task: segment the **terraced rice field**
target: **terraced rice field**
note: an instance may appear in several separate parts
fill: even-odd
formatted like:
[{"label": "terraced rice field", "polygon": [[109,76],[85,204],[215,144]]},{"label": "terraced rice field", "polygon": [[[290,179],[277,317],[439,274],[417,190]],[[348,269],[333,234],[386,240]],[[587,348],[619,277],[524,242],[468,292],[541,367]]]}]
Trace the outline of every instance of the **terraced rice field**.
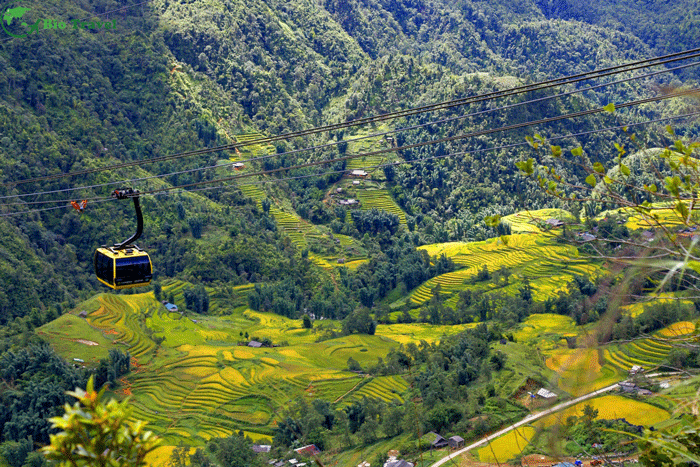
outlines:
[{"label": "terraced rice field", "polygon": [[385,376],[374,378],[357,390],[352,392],[352,394],[341,399],[348,402],[365,397],[382,399],[386,402],[396,401],[402,404],[404,401],[400,394],[408,388],[408,385],[404,379],[399,376]]},{"label": "terraced rice field", "polygon": [[615,383],[621,379],[620,373],[609,367],[604,367],[603,351],[596,348],[578,348],[576,349],[559,349],[550,353],[550,357],[546,361],[547,367],[553,370],[559,375],[558,384],[559,388],[573,396],[580,396]]},{"label": "terraced rice field", "polygon": [[[375,151],[390,147],[390,144],[382,137],[375,137],[358,140],[356,139],[367,134],[359,132],[353,136],[346,135],[345,139],[348,140],[347,154],[357,154]],[[366,156],[350,159],[347,165],[347,170],[360,169],[364,169],[370,172],[374,170],[373,167],[395,160],[397,156],[393,153],[386,153],[373,156]],[[382,125],[371,131],[377,133],[389,130],[389,126]],[[377,175],[383,178],[384,176],[382,169],[376,169]]]},{"label": "terraced rice field", "polygon": [[[177,313],[168,313],[153,298],[152,292],[138,295],[99,295],[74,312],[84,308],[89,313],[86,319],[71,317],[83,327],[54,325],[43,330],[50,342],[71,342],[61,353],[65,358],[86,358],[92,353],[88,345],[74,344],[75,339],[96,339],[102,335],[101,346],[105,353],[111,348],[129,350],[137,369],[124,380],[130,394],[135,417],[147,421],[150,428],[162,437],[166,445],[177,445],[185,436],[189,444],[201,444],[211,437],[226,436],[241,429],[258,439],[272,436],[274,425],[281,415],[280,410],[298,397],[321,398],[344,405],[363,397],[376,397],[386,401],[401,400],[400,394],[408,386],[401,377],[362,378],[346,370],[348,358],[353,357],[363,366],[371,365],[399,344],[386,336],[353,335],[317,343],[312,332],[301,327],[300,320],[290,320],[280,316],[247,310],[231,317],[197,316],[197,323]],[[286,340],[291,344],[285,347],[257,348],[235,345],[241,338],[242,328],[251,334],[269,337],[275,342]],[[164,292],[179,295],[186,284],[175,282],[164,285]],[[153,338],[165,336],[165,341],[158,346]]]},{"label": "terraced rice field", "polygon": [[363,210],[367,210],[375,208],[383,210],[389,213],[397,215],[401,224],[406,224],[406,216],[404,212],[394,200],[386,189],[365,189],[356,191]]},{"label": "terraced rice field", "polygon": [[566,210],[558,209],[542,209],[531,211],[523,211],[503,217],[502,222],[510,226],[512,233],[541,233],[542,231],[538,226],[538,221],[547,221],[548,219],[555,218],[565,222],[572,222],[575,220],[572,214]]},{"label": "terraced rice field", "polygon": [[607,395],[582,402],[557,413],[543,418],[536,422],[536,426],[551,426],[557,423],[565,423],[568,417],[574,415],[580,417],[586,404],[591,405],[594,409],[598,410],[598,418],[603,419],[613,419],[624,418],[629,422],[633,424],[646,426],[653,425],[668,419],[671,415],[666,411],[653,405],[618,395]]},{"label": "terraced rice field", "polygon": [[478,323],[473,323],[458,325],[449,325],[427,326],[417,323],[411,323],[409,324],[391,324],[378,326],[375,335],[382,336],[405,345],[411,342],[416,342],[425,341],[429,343],[436,343],[446,336],[456,334],[464,330],[476,327]]},{"label": "terraced rice field", "polygon": [[[507,245],[500,239],[491,239],[486,241],[469,243],[456,242],[428,245],[419,248],[426,250],[430,256],[444,254],[455,262],[461,269],[432,278],[415,289],[410,296],[410,301],[415,304],[426,303],[432,296],[432,289],[440,284],[442,294],[455,295],[469,286],[469,281],[486,265],[491,273],[502,267],[507,268],[513,275],[510,286],[500,289],[507,293],[515,293],[521,285],[520,281],[525,278],[529,279],[536,299],[541,300],[554,296],[572,280],[574,275],[589,277],[597,275],[600,267],[588,261],[578,258],[578,252],[574,247],[555,243],[550,236],[544,235],[514,234],[507,237]],[[491,282],[482,286],[488,290],[495,290],[497,286]]]},{"label": "terraced rice field", "polygon": [[642,366],[646,369],[657,367],[664,361],[675,344],[683,340],[695,330],[695,325],[691,322],[678,322],[653,334],[650,338],[636,340],[627,343],[609,346],[605,351],[604,358],[609,365],[625,373],[634,365]]}]

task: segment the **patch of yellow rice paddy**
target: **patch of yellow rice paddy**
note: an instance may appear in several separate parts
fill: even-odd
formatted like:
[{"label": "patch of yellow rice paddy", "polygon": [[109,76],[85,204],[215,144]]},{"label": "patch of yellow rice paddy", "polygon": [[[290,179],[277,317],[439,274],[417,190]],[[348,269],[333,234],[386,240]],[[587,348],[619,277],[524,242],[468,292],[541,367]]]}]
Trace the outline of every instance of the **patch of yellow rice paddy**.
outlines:
[{"label": "patch of yellow rice paddy", "polygon": [[478,450],[478,454],[480,462],[500,463],[504,463],[521,453],[523,449],[527,446],[534,435],[536,431],[533,427],[525,426],[512,431],[504,435],[493,441],[488,445]]},{"label": "patch of yellow rice paddy", "polygon": [[296,350],[288,348],[285,348],[280,350],[279,349],[278,353],[283,356],[294,358],[302,358],[301,356]]},{"label": "patch of yellow rice paddy", "polygon": [[574,415],[580,417],[583,413],[583,409],[587,403],[598,410],[598,419],[613,419],[624,418],[630,423],[638,425],[652,425],[668,419],[670,415],[667,411],[652,405],[617,395],[608,395],[579,403],[562,411],[544,418],[537,422],[543,426],[550,426],[556,423],[565,423],[568,417]]},{"label": "patch of yellow rice paddy", "polygon": [[687,321],[683,321],[675,323],[660,331],[659,330],[659,334],[665,337],[673,337],[685,335],[689,334],[695,331],[696,328],[694,323]]},{"label": "patch of yellow rice paddy", "polygon": [[219,374],[221,379],[226,382],[236,384],[238,385],[247,384],[247,381],[239,371],[235,369],[227,367],[220,371]]},{"label": "patch of yellow rice paddy", "polygon": [[238,359],[250,359],[254,357],[255,355],[251,352],[247,350],[236,348],[233,352],[234,357]]}]

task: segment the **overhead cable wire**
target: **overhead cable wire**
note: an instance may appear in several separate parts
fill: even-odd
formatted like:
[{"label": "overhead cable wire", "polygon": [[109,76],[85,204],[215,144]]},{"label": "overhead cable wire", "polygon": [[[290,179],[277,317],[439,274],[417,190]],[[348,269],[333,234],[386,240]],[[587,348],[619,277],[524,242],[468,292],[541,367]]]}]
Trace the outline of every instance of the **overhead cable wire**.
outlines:
[{"label": "overhead cable wire", "polygon": [[[468,118],[550,100],[635,80],[643,79],[699,65],[700,62],[694,62],[673,68],[654,72],[579,89],[494,108],[420,124],[344,140],[274,154],[270,154],[253,158],[233,161],[229,163],[214,165],[150,176],[91,185],[39,192],[0,196],[0,200],[37,196],[98,188],[142,181],[152,179],[179,175],[220,168],[240,163],[248,163],[302,152],[318,150],[336,146],[342,142],[354,142],[366,139],[380,137],[433,125],[439,125]],[[31,201],[12,203],[3,203],[7,206],[18,205],[33,205],[68,202],[71,200],[45,200],[43,201]]]},{"label": "overhead cable wire", "polygon": [[[395,162],[390,162],[368,166],[360,167],[358,169],[363,170],[378,169],[390,166],[419,164],[426,161],[480,154],[485,152],[498,151],[528,146],[529,142],[520,142],[500,146],[471,150],[457,152],[448,154],[424,157],[424,158],[402,161],[398,164]],[[624,129],[638,126],[669,121],[696,116],[700,116],[700,111],[675,116],[660,118],[646,121],[608,127],[600,129],[565,135],[556,136],[548,138],[549,142],[581,137],[599,133]],[[197,188],[190,190],[183,190],[183,192],[191,192],[225,188],[235,188],[243,186],[247,186],[258,185],[303,179],[343,173],[347,173],[347,169],[342,170],[326,171],[325,172],[280,178],[269,178],[262,180],[242,183],[238,183],[234,185],[223,185],[215,187]]]},{"label": "overhead cable wire", "polygon": [[[346,173],[347,169],[280,178],[270,178],[262,180],[211,187],[197,188],[186,190],[180,186],[159,190],[153,190],[147,193],[141,193],[142,196],[156,196],[168,193],[175,190],[180,190],[187,193],[212,190],[237,188],[243,186],[258,185],[270,183],[276,183],[335,174]],[[692,117],[700,115],[700,111],[675,116],[665,117],[651,120],[620,125],[566,135],[555,136],[548,139],[548,141],[557,141],[565,139],[582,137],[604,132],[663,122]],[[506,150],[526,146],[528,142],[519,142],[500,146],[427,157],[406,161],[401,161],[400,165],[406,164],[410,165],[432,160],[469,155],[473,155],[485,152]],[[0,214],[0,218],[24,214],[30,214],[59,209],[70,208],[70,205]],[[359,169],[376,169],[398,165],[394,162],[361,167]],[[115,200],[110,197],[92,198],[91,204]],[[252,175],[264,175],[267,173],[261,172]],[[363,157],[365,154],[358,154],[357,157]]]},{"label": "overhead cable wire", "polygon": [[443,102],[349,121],[344,123],[332,124],[294,132],[242,142],[238,142],[211,148],[206,148],[152,158],[145,160],[125,162],[102,167],[36,177],[29,179],[6,182],[1,185],[7,187],[36,182],[88,174],[110,170],[200,155],[253,145],[265,144],[281,140],[306,136],[327,131],[331,131],[419,114],[437,110],[442,110],[473,103],[481,102],[528,92],[532,92],[591,79],[598,78],[649,67],[663,65],[693,58],[700,57],[700,47],[686,51],[614,66],[517,87]]},{"label": "overhead cable wire", "polygon": [[[194,182],[162,190],[167,191],[179,188],[186,188],[220,182],[230,181],[260,175],[267,175],[287,171],[340,162],[361,157],[367,157],[437,144],[454,141],[524,128],[530,126],[546,124],[572,118],[576,118],[606,112],[606,108],[602,107],[543,119],[473,132],[416,143],[394,148],[388,148],[355,155],[349,155],[332,159],[310,162],[287,167],[282,167],[268,170],[207,181]],[[696,94],[700,91],[696,89],[689,89],[655,97],[636,100],[616,105],[616,109],[628,108],[647,103],[656,102],[673,98]],[[159,190],[152,190],[141,193],[146,194]]]}]

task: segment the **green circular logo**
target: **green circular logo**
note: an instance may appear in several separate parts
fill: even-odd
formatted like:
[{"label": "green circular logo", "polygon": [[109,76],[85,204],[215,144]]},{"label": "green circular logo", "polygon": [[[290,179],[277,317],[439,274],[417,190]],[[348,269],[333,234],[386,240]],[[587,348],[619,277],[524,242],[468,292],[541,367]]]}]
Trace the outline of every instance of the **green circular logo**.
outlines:
[{"label": "green circular logo", "polygon": [[25,37],[30,33],[36,31],[26,20],[26,15],[31,9],[20,6],[6,6],[2,11],[2,29],[10,36],[20,38]]}]

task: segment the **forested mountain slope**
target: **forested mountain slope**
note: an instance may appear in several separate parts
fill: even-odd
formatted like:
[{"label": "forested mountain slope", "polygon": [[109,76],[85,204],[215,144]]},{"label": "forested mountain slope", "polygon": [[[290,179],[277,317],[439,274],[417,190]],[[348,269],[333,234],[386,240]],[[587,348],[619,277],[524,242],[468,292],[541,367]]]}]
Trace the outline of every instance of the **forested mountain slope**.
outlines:
[{"label": "forested mountain slope", "polygon": [[[15,186],[10,181],[101,166],[121,161],[137,161],[262,135],[277,134],[499,89],[544,78],[593,69],[662,52],[661,41],[611,26],[598,18],[565,18],[550,7],[525,0],[504,5],[490,2],[285,1],[216,2],[155,0],[149,4],[103,0],[70,4],[25,3],[31,21],[43,18],[90,18],[94,15],[116,21],[114,30],[40,30],[26,37],[0,41],[0,165],[2,166],[2,196],[57,190],[170,173],[166,178],[127,183],[143,190],[214,179],[229,174],[224,169],[184,172],[242,157],[279,153],[280,156],[249,164],[249,169],[268,169],[334,157],[346,150],[348,144],[286,154],[287,151],[380,131],[361,127],[247,149],[241,156],[231,150],[112,171]],[[310,267],[296,260],[303,249],[287,235],[298,228],[279,224],[284,215],[322,236],[340,232],[354,235],[353,252],[371,257],[380,251],[376,233],[359,230],[345,211],[329,204],[325,198],[340,176],[325,176],[265,185],[253,193],[231,189],[144,198],[146,229],[141,243],[152,252],[158,276],[181,277],[196,282],[242,283],[276,281],[294,276],[297,286],[317,291],[326,279],[314,263]],[[378,187],[401,210],[412,236],[412,244],[485,238],[496,233],[481,223],[485,215],[546,206],[542,195],[534,195],[532,182],[518,177],[513,164],[522,150],[486,151],[489,148],[517,141],[538,129],[490,136],[398,153],[398,160],[410,162],[377,174]],[[91,276],[91,253],[99,245],[124,240],[133,228],[131,205],[127,203],[90,203],[84,215],[65,208],[2,218],[14,241],[3,244],[1,279],[7,286],[0,298],[1,322],[78,297],[87,297],[99,287]],[[607,91],[549,100],[503,112],[464,117],[468,113],[546,95],[547,92],[393,121],[381,129],[404,128],[448,117],[451,121],[397,132],[398,145],[550,116],[652,93],[654,87],[674,77],[658,77]],[[618,122],[610,115],[560,123],[547,129],[548,135],[574,133],[581,128],[601,128]],[[82,199],[109,195],[110,186],[50,194],[41,199]],[[578,142],[612,157],[610,135],[600,134],[578,139]],[[623,115],[628,122],[662,114],[668,105],[652,105]],[[479,150],[467,156],[415,163],[413,159]],[[305,245],[325,255],[333,248],[331,242]],[[12,205],[1,208],[7,213],[45,205]],[[291,175],[308,175],[328,168],[296,170]],[[32,201],[33,197],[4,199],[5,204]],[[14,258],[32,258],[19,270]],[[380,137],[369,140],[378,147],[387,147]],[[359,240],[367,232],[369,241],[360,248]],[[272,211],[265,211],[262,201],[272,202]]]}]

